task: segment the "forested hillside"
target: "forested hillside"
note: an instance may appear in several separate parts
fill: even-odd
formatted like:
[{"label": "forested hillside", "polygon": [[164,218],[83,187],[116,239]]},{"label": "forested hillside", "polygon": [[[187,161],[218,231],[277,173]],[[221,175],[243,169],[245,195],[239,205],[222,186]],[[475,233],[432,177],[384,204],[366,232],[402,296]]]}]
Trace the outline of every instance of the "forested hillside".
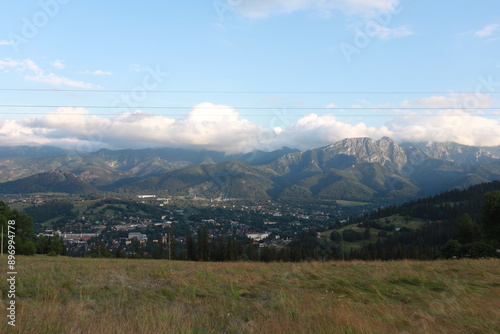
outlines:
[{"label": "forested hillside", "polygon": [[[496,250],[500,244],[500,235],[498,231],[500,227],[500,180],[488,183],[480,184],[464,190],[454,190],[403,204],[399,206],[391,206],[366,215],[359,222],[358,226],[368,228],[376,226],[378,222],[394,215],[423,219],[427,221],[420,230],[404,229],[365,247],[360,250],[352,250],[351,258],[376,259],[407,258],[430,259],[438,257],[471,257],[494,256]],[[443,252],[443,246],[448,244],[451,240],[454,249]]]}]

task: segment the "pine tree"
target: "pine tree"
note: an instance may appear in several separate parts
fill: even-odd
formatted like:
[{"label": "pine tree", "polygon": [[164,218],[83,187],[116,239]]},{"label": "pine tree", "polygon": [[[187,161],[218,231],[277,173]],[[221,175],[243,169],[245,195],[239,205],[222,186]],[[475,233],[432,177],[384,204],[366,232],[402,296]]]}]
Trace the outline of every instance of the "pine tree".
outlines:
[{"label": "pine tree", "polygon": [[171,227],[169,232],[168,233],[168,257],[170,260],[174,260],[177,259],[176,243],[175,234],[173,227]]},{"label": "pine tree", "polygon": [[477,224],[473,222],[471,218],[468,214],[464,214],[460,220],[458,227],[458,230],[456,234],[454,239],[455,239],[461,244],[466,244],[478,241],[482,239],[480,230]]},{"label": "pine tree", "polygon": [[198,258],[198,256],[195,242],[194,241],[191,232],[188,232],[186,236],[187,252],[187,260],[196,261]]},{"label": "pine tree", "polygon": [[201,230],[199,230],[198,237],[198,254],[199,260],[208,261],[210,252],[209,246],[208,233],[208,227],[206,226]]},{"label": "pine tree", "polygon": [[237,257],[236,248],[236,241],[234,236],[232,235],[229,237],[227,250],[228,252],[228,257],[229,261],[236,261]]},{"label": "pine tree", "polygon": [[481,212],[481,219],[485,236],[487,239],[492,240],[500,241],[500,191],[496,191],[494,192],[490,192],[485,194],[483,198],[483,204]]}]

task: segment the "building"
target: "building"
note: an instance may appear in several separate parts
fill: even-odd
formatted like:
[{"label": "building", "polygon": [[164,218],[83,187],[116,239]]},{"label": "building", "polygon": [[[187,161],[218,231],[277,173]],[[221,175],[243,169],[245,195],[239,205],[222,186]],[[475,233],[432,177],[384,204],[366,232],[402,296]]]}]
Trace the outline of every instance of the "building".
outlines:
[{"label": "building", "polygon": [[132,232],[128,234],[128,240],[132,240],[135,239],[139,241],[140,243],[144,243],[147,242],[148,238],[146,234],[144,234],[137,232]]},{"label": "building", "polygon": [[269,235],[269,233],[265,232],[263,233],[247,233],[246,235],[247,237],[256,241],[260,241],[268,237]]}]

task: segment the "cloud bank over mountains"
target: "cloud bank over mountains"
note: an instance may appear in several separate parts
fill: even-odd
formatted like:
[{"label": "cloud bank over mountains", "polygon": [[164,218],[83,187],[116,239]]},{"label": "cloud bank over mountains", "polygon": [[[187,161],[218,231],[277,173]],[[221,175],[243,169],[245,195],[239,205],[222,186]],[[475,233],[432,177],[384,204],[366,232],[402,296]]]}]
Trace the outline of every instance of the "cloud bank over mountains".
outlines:
[{"label": "cloud bank over mountains", "polygon": [[[93,151],[103,148],[117,149],[155,147],[175,147],[195,149],[207,149],[230,153],[247,152],[257,149],[269,151],[285,146],[304,150],[324,146],[348,137],[370,137],[374,140],[387,135],[399,142],[432,141],[442,142],[451,141],[466,145],[481,146],[500,146],[500,123],[498,118],[462,109],[452,108],[419,112],[393,111],[394,117],[380,126],[370,126],[362,121],[348,122],[346,118],[327,114],[320,115],[313,113],[297,117],[279,115],[269,118],[269,124],[265,127],[251,122],[232,107],[207,102],[196,105],[184,117],[174,118],[159,114],[146,113],[140,110],[130,113],[125,113],[114,116],[94,115],[84,108],[62,107],[51,113],[44,115],[27,117],[21,121],[11,120],[0,120],[0,139],[3,145],[51,145],[79,151]],[[405,101],[400,104],[447,105],[455,101],[453,97],[433,97],[414,101]]]}]

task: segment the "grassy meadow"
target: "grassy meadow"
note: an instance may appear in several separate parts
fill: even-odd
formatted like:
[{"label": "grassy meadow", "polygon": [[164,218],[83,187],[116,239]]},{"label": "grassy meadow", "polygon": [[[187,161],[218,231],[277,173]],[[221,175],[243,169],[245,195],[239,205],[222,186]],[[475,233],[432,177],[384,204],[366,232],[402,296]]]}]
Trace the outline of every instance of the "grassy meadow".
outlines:
[{"label": "grassy meadow", "polygon": [[[5,315],[0,326],[0,333],[290,333],[500,333],[500,260],[472,260],[419,262],[415,261],[381,262],[227,263],[182,262],[178,261],[117,259],[91,259],[37,256],[33,257],[19,257],[17,261],[17,316],[15,328],[8,326]],[[8,301],[6,279],[0,282],[1,297],[5,314]]]}]

